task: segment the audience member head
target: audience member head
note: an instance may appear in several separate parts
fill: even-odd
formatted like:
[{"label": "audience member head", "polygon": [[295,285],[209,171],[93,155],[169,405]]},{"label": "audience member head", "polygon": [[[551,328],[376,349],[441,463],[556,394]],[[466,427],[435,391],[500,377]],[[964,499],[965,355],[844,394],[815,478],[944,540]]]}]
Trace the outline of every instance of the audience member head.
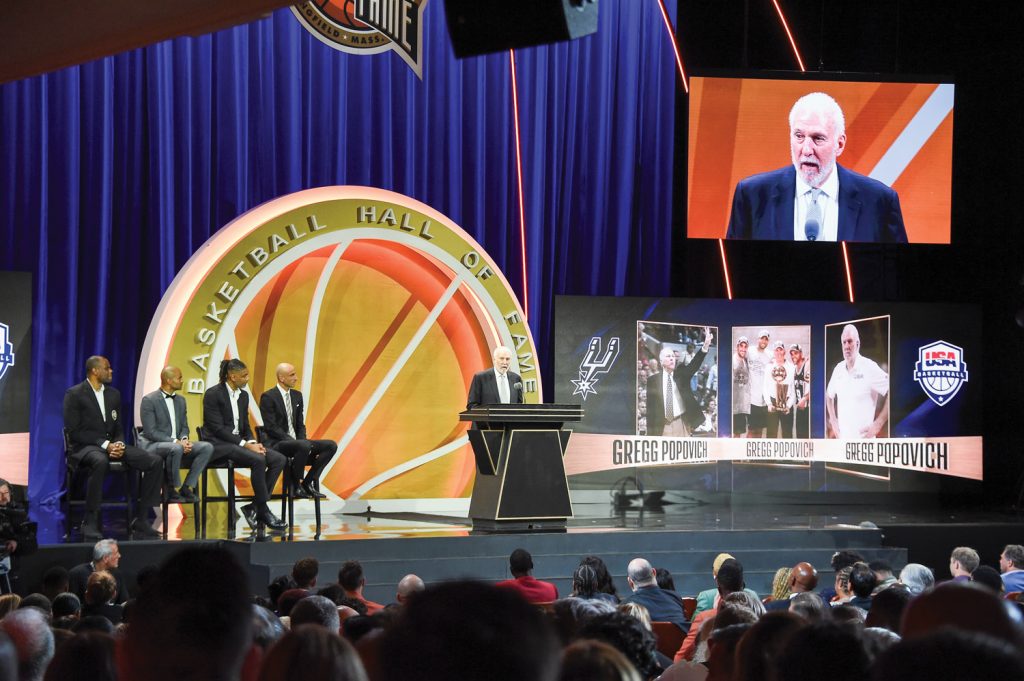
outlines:
[{"label": "audience member head", "polygon": [[581,558],[580,565],[590,565],[596,572],[597,591],[617,596],[617,590],[611,575],[604,561],[599,557],[595,555],[588,555]]},{"label": "audience member head", "polygon": [[707,664],[708,668],[707,681],[733,681],[735,662],[736,657],[735,652],[739,643],[753,625],[749,623],[739,623],[715,629],[711,634],[708,640],[708,657]]},{"label": "audience member head", "polygon": [[69,573],[67,569],[62,566],[52,566],[45,571],[42,580],[41,592],[52,600],[59,594],[67,592],[69,588]]},{"label": "audience member head", "polygon": [[617,611],[633,617],[639,621],[648,631],[652,630],[651,619],[649,611],[645,606],[635,602],[620,603],[617,607]]},{"label": "audience member head", "polygon": [[779,681],[820,681],[824,679],[831,681],[862,681],[867,677],[869,661],[857,629],[831,622],[820,622],[797,630],[791,635],[777,660],[775,678]]},{"label": "audience member head", "polygon": [[419,576],[410,573],[404,576],[398,583],[396,593],[396,601],[401,605],[406,605],[408,601],[413,595],[422,591],[426,588],[423,581]]},{"label": "audience member head", "polygon": [[879,627],[871,627],[865,626],[861,631],[861,641],[869,660],[869,664],[873,664],[877,657],[893,645],[901,640],[899,635],[895,632],[891,630]]},{"label": "audience member head", "polygon": [[801,617],[807,622],[812,623],[826,619],[829,614],[829,609],[819,594],[812,592],[797,593],[790,601],[789,611]]},{"label": "audience member head", "polygon": [[285,628],[276,614],[266,607],[252,603],[253,635],[254,644],[262,649],[267,650],[285,634]]},{"label": "audience member head", "polygon": [[808,623],[798,615],[787,611],[777,611],[766,614],[755,623],[742,638],[736,650],[735,659],[735,668],[733,677],[735,681],[764,681],[768,680],[776,658],[792,634]]},{"label": "audience member head", "polygon": [[267,589],[269,598],[274,607],[277,608],[282,594],[289,590],[298,588],[291,574],[281,575],[275,578],[268,584]]},{"label": "audience member head", "polygon": [[843,568],[850,566],[858,562],[863,562],[863,557],[859,554],[852,551],[843,550],[835,553],[831,559],[830,564],[834,572],[838,572]]},{"label": "audience member head", "polygon": [[841,600],[847,600],[853,596],[850,586],[850,576],[853,569],[853,565],[840,568],[835,574],[834,589],[837,597]]},{"label": "audience member head", "polygon": [[777,569],[773,578],[772,583],[771,594],[772,600],[784,600],[788,598],[790,593],[790,586],[789,584],[793,568],[783,567]]},{"label": "audience member head", "polygon": [[509,560],[509,565],[510,571],[513,577],[517,577],[529,575],[534,567],[531,554],[523,548],[517,548],[511,554]]},{"label": "audience member head", "polygon": [[372,631],[382,628],[382,624],[377,621],[374,617],[365,615],[358,615],[344,619],[341,628],[341,632],[345,639],[354,645],[361,639]]},{"label": "audience member head", "polygon": [[894,571],[892,565],[887,561],[883,559],[878,559],[868,563],[868,565],[875,574],[878,584],[888,579],[894,578]]},{"label": "audience member head", "polygon": [[791,593],[801,593],[814,591],[818,585],[818,573],[814,566],[808,562],[799,562],[792,569],[789,582],[789,589]]},{"label": "audience member head", "polygon": [[895,584],[878,592],[872,599],[871,607],[865,619],[865,626],[870,627],[875,627],[887,629],[893,632],[899,632],[902,615],[911,598],[910,590],[901,584]]},{"label": "audience member head", "polygon": [[17,594],[12,593],[0,595],[0,619],[1,619],[11,612],[18,609],[22,600],[21,596]]},{"label": "audience member head", "polygon": [[259,680],[264,681],[366,681],[367,676],[359,657],[351,645],[342,639],[335,633],[321,627],[307,624],[294,627],[270,649],[263,662]]},{"label": "audience member head", "polygon": [[627,657],[609,644],[594,640],[580,640],[568,646],[563,652],[559,681],[642,681],[642,677]]},{"label": "audience member head", "polygon": [[986,565],[982,565],[977,567],[971,574],[970,581],[988,588],[997,594],[1002,594],[1004,590],[1005,586],[1000,575],[996,569]]},{"label": "audience member head", "polygon": [[592,599],[599,591],[597,583],[597,573],[593,566],[582,563],[574,570],[573,577],[572,595],[584,599]]},{"label": "audience member head", "polygon": [[231,552],[224,549],[204,547],[184,548],[170,557],[161,567],[154,583],[141,593],[119,658],[119,678],[123,681],[178,681],[195,678],[236,679],[247,659],[252,660],[252,611],[247,589],[248,575]]},{"label": "audience member head", "polygon": [[931,570],[926,566],[916,563],[909,563],[900,571],[899,581],[907,587],[913,596],[915,596],[932,587],[935,583],[934,576]]},{"label": "audience member head", "polygon": [[974,631],[998,638],[1019,646],[1024,646],[1024,637],[1020,628],[1007,608],[1016,607],[995,595],[989,590],[970,583],[958,582],[946,582],[914,598],[906,607],[902,620],[900,634],[905,639],[919,638],[945,626],[955,627],[963,630]]},{"label": "audience member head", "polygon": [[323,596],[338,604],[340,600],[345,598],[344,589],[338,584],[335,583],[324,586],[317,591],[317,595]]},{"label": "audience member head", "polygon": [[529,679],[547,681],[558,677],[559,646],[546,616],[514,591],[474,582],[454,581],[434,585],[410,601],[401,618],[381,637],[379,657],[383,681],[485,679],[496,681]]},{"label": "audience member head", "polygon": [[114,635],[115,631],[115,626],[107,617],[100,615],[89,615],[81,617],[72,624],[70,631],[76,634],[85,633],[97,633],[110,635]]},{"label": "audience member head", "polygon": [[745,585],[742,566],[736,559],[728,559],[720,565],[716,578],[716,582],[719,594],[724,598],[731,593],[743,590]]},{"label": "audience member head", "polygon": [[833,606],[830,610],[830,618],[833,622],[842,623],[854,623],[859,625],[864,623],[866,618],[866,610],[849,604],[839,604]]},{"label": "audience member head", "polygon": [[855,596],[862,598],[866,598],[870,597],[879,580],[874,570],[867,563],[859,562],[854,565],[850,574],[850,587]]},{"label": "audience member head", "polygon": [[100,605],[110,603],[113,599],[115,595],[117,587],[116,581],[112,574],[104,570],[94,572],[88,577],[85,594],[85,603],[91,605]]},{"label": "audience member head", "polygon": [[742,590],[731,593],[721,600],[723,604],[733,604],[750,610],[755,617],[759,618],[764,615],[766,611],[763,602],[745,590]]},{"label": "audience member head", "polygon": [[581,627],[579,633],[581,638],[597,640],[610,644],[626,656],[644,679],[655,675],[659,667],[656,656],[656,640],[653,634],[649,631],[635,618],[620,612],[593,617]]},{"label": "audience member head", "polygon": [[10,613],[0,621],[0,628],[12,641],[17,652],[19,681],[37,681],[41,679],[54,654],[54,638],[45,615],[39,610],[33,607],[19,609]]},{"label": "audience member head", "polygon": [[967,681],[997,679],[1024,679],[1024,661],[1019,648],[1005,641],[974,632],[947,628],[919,637],[905,639],[889,648],[879,656],[874,667],[874,681]]},{"label": "audience member head", "polygon": [[735,603],[730,603],[722,602],[718,608],[715,616],[713,629],[716,630],[728,627],[737,624],[752,624],[756,622],[758,618],[756,614],[746,607]]},{"label": "audience member head", "polygon": [[345,597],[338,600],[337,604],[339,608],[345,607],[355,611],[356,614],[360,615],[364,615],[368,614],[368,606],[363,600]]},{"label": "audience member head", "polygon": [[31,607],[40,610],[49,621],[52,615],[52,604],[46,596],[40,593],[33,593],[23,597],[19,605],[19,609]]},{"label": "audience member head", "polygon": [[302,600],[310,596],[310,592],[304,589],[294,588],[296,589],[290,589],[281,594],[277,602],[277,614],[281,617],[290,616],[292,611],[296,605]]},{"label": "audience member head", "polygon": [[295,562],[292,569],[291,575],[297,588],[306,589],[311,589],[315,587],[319,569],[319,563],[317,559],[312,557],[306,557]]},{"label": "audience member head", "polygon": [[553,603],[552,608],[551,618],[559,638],[564,646],[577,637],[579,628],[592,617],[616,611],[616,607],[606,600],[573,598],[558,599]]},{"label": "audience member head", "polygon": [[712,576],[717,578],[718,571],[722,564],[727,560],[734,559],[733,555],[726,553],[720,553],[716,555],[713,561],[712,568]]},{"label": "audience member head", "polygon": [[1000,557],[1000,570],[1004,573],[1012,570],[1024,568],[1024,545],[1005,545]]},{"label": "audience member head", "polygon": [[298,601],[290,612],[291,625],[294,627],[303,624],[317,624],[335,633],[339,632],[341,624],[336,604],[322,596],[310,595]]},{"label": "audience member head", "polygon": [[658,587],[665,590],[674,591],[676,590],[674,579],[670,571],[666,568],[655,568],[655,574]]},{"label": "audience member head", "polygon": [[365,579],[363,569],[361,565],[358,561],[351,560],[346,562],[340,567],[338,575],[338,582],[345,591],[349,593],[359,593],[365,584]]},{"label": "audience member head", "polygon": [[71,636],[58,647],[47,669],[44,677],[45,681],[116,681],[117,677],[115,661],[115,643],[113,637],[102,633],[88,632]]},{"label": "audience member head", "polygon": [[970,576],[980,564],[980,557],[975,549],[968,547],[955,547],[951,553],[949,567],[950,573],[953,577]]},{"label": "audience member head", "polygon": [[634,591],[641,588],[656,586],[656,579],[654,570],[649,561],[641,557],[637,557],[630,561],[627,567],[627,580]]},{"label": "audience member head", "polygon": [[80,600],[76,594],[65,592],[57,595],[52,602],[52,615],[53,619],[64,617],[79,617],[81,609],[81,604]]},{"label": "audience member head", "polygon": [[119,549],[118,542],[114,539],[102,539],[95,544],[93,548],[92,557],[93,566],[96,571],[113,569],[118,567],[121,555]]},{"label": "audience member head", "polygon": [[227,383],[235,389],[241,389],[248,383],[248,371],[246,365],[240,360],[236,358],[226,360],[222,360],[219,369],[219,379],[220,383]]}]

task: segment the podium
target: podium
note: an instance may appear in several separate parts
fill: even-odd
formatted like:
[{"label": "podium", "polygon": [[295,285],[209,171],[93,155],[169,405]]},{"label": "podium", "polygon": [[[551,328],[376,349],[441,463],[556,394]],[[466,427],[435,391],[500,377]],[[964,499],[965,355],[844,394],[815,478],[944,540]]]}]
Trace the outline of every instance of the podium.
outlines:
[{"label": "podium", "polygon": [[476,427],[467,431],[476,461],[477,474],[470,506],[470,515],[475,529],[491,531],[552,530],[565,529],[567,519],[573,516],[563,458],[571,431],[563,430],[562,423],[582,421],[583,412],[581,405],[529,404],[498,404],[478,407],[460,413],[460,421],[472,421]]}]

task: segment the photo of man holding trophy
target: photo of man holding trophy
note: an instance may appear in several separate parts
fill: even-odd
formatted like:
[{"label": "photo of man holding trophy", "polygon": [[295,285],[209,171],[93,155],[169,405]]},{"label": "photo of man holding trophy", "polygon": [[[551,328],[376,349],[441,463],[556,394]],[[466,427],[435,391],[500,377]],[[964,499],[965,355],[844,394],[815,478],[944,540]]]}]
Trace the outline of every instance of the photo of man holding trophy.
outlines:
[{"label": "photo of man holding trophy", "polygon": [[777,340],[773,345],[773,359],[764,372],[763,385],[763,395],[767,410],[766,438],[791,438],[793,434],[792,410],[795,404],[794,377],[794,366],[788,362],[785,343]]}]

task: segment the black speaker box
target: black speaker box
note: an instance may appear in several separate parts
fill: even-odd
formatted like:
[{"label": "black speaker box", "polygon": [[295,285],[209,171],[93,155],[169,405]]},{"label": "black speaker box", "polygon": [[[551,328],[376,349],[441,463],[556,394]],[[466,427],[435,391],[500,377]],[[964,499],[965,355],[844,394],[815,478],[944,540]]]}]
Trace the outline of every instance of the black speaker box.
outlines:
[{"label": "black speaker box", "polygon": [[455,53],[458,58],[568,40],[595,33],[598,25],[598,0],[445,0],[446,18]]}]

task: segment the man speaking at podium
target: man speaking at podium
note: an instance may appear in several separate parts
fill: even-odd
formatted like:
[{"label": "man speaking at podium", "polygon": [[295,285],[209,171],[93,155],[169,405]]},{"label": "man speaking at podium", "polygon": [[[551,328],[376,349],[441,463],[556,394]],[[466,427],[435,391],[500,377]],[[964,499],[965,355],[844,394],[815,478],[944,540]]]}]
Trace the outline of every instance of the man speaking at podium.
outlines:
[{"label": "man speaking at podium", "polygon": [[467,404],[467,409],[494,404],[519,404],[524,402],[524,392],[521,376],[509,370],[512,359],[512,352],[508,347],[498,346],[493,352],[493,368],[479,372],[474,375],[470,386]]}]

